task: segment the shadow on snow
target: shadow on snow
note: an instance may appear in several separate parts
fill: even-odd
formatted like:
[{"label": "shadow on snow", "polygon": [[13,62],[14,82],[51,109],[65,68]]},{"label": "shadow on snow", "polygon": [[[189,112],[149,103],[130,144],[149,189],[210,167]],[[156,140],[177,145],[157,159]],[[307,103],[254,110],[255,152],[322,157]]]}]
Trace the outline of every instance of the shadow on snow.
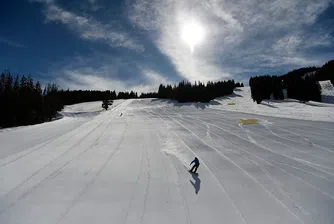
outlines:
[{"label": "shadow on snow", "polygon": [[193,178],[195,182],[194,183],[191,179],[190,182],[195,189],[195,192],[197,195],[200,189],[201,181],[198,176],[200,175],[193,173],[191,173],[192,177]]},{"label": "shadow on snow", "polygon": [[173,106],[181,108],[179,107],[193,106],[197,108],[195,109],[200,109],[204,110],[206,108],[210,106],[217,105],[221,105],[221,103],[215,100],[210,101],[209,103],[193,102],[182,103],[178,102],[175,100],[164,99],[160,99],[156,98],[158,99],[152,99],[151,102],[155,102],[159,101],[160,102],[164,102]]}]

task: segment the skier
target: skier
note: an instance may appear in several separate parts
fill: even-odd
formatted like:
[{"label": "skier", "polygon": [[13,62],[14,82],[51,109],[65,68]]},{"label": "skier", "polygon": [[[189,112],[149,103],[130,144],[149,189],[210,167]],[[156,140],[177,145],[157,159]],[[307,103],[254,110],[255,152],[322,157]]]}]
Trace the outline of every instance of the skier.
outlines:
[{"label": "skier", "polygon": [[196,156],[195,158],[190,164],[190,166],[193,162],[194,164],[192,168],[191,168],[190,172],[192,172],[196,173],[197,169],[198,168],[200,164],[198,159]]}]

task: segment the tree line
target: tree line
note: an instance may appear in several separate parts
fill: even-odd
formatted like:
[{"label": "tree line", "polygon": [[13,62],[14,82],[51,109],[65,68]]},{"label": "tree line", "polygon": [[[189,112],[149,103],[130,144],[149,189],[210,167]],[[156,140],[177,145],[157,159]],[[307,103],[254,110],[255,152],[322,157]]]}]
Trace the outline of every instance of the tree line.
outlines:
[{"label": "tree line", "polygon": [[249,83],[251,90],[251,95],[252,99],[258,103],[258,104],[262,102],[263,99],[270,99],[271,95],[273,95],[273,98],[277,100],[283,100],[284,98],[283,90],[282,85],[281,79],[277,76],[271,76],[267,75],[265,76],[261,76],[251,77],[249,81]]},{"label": "tree line", "polygon": [[235,83],[234,80],[227,80],[229,81],[208,82],[205,84],[199,81],[193,84],[187,81],[182,81],[177,85],[172,86],[170,85],[165,85],[161,84],[159,87],[157,96],[158,98],[175,100],[182,103],[187,102],[209,102],[215,98],[225,96],[233,93],[233,89],[238,86],[243,86],[243,83]]},{"label": "tree line", "polygon": [[80,103],[84,102],[88,102],[99,101],[105,99],[116,99],[117,95],[115,91],[111,91],[109,90],[105,91],[91,90],[69,90],[63,91],[65,90],[58,90],[56,94],[57,96],[61,101],[63,105],[68,105]]},{"label": "tree line", "polygon": [[334,60],[330,60],[332,61],[329,61],[317,71],[315,75],[317,80],[319,81],[330,80],[333,85],[334,85]]},{"label": "tree line", "polygon": [[57,95],[58,87],[54,84],[49,84],[45,86],[44,91],[41,86],[41,85],[38,81],[36,82],[29,76],[27,77],[23,75],[22,77],[16,76],[15,78],[8,72],[2,72],[0,79],[0,102],[1,106],[0,115],[0,128],[22,125],[29,125],[49,121],[56,116],[57,111],[63,109],[63,105]]},{"label": "tree line", "polygon": [[147,93],[141,93],[140,97],[138,98],[158,98],[159,97],[157,92],[149,92]]},{"label": "tree line", "polygon": [[138,94],[135,92],[119,92],[117,95],[115,91],[79,90],[62,90],[55,84],[47,84],[43,89],[41,83],[37,81],[34,81],[31,76],[12,76],[9,71],[3,71],[0,77],[0,103],[1,107],[0,114],[0,128],[35,124],[50,121],[56,117],[58,112],[62,110],[65,105],[77,104],[78,103],[95,101],[121,99],[138,98]]},{"label": "tree line", "polygon": [[129,92],[119,92],[116,98],[114,99],[133,99],[138,98],[138,93],[136,92],[133,91]]},{"label": "tree line", "polygon": [[286,89],[288,98],[296,99],[303,102],[309,101],[311,100],[321,102],[321,87],[319,81],[327,80],[331,80],[332,83],[334,83],[334,60],[328,62],[323,66],[321,68],[317,67],[307,67],[293,70],[283,75],[279,76],[272,76],[268,75],[251,77],[249,83],[251,90],[251,94],[253,101],[255,101],[259,104],[264,99],[270,99],[272,95],[272,97],[277,100],[283,100],[284,98],[283,89]]},{"label": "tree line", "polygon": [[57,113],[63,109],[65,105],[77,104],[78,103],[96,101],[103,101],[104,108],[107,108],[113,100],[117,99],[154,98],[159,98],[176,100],[180,102],[208,102],[218,97],[232,94],[235,87],[242,87],[244,83],[235,83],[234,80],[202,83],[203,82],[196,82],[193,84],[187,81],[182,81],[177,85],[172,86],[160,84],[158,92],[141,93],[139,96],[138,93],[133,91],[127,92],[119,92],[107,90],[106,91],[88,90],[62,90],[55,84],[47,84],[43,88],[39,81],[34,81],[31,76],[12,76],[10,72],[6,71],[1,73],[0,82],[0,103],[4,109],[0,110],[0,128],[35,124],[50,121],[56,117]]}]

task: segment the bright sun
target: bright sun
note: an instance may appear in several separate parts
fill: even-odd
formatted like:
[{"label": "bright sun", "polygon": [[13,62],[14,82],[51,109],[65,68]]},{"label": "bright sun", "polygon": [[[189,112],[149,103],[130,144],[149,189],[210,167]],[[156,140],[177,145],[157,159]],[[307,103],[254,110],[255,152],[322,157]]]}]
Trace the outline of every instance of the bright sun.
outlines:
[{"label": "bright sun", "polygon": [[182,27],[181,36],[183,40],[187,44],[189,45],[191,53],[192,52],[194,51],[194,47],[202,42],[204,38],[204,30],[201,25],[193,20],[192,21],[186,24]]}]

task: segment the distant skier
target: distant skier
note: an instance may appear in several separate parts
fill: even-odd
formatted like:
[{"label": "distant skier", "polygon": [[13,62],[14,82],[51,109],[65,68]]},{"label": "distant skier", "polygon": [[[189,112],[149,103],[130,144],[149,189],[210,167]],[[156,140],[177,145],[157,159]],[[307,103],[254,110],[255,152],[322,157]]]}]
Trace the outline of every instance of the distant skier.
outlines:
[{"label": "distant skier", "polygon": [[191,168],[190,172],[192,172],[196,173],[197,169],[198,168],[200,164],[198,159],[196,156],[195,158],[190,164],[190,166],[193,162],[194,164],[192,168]]}]

